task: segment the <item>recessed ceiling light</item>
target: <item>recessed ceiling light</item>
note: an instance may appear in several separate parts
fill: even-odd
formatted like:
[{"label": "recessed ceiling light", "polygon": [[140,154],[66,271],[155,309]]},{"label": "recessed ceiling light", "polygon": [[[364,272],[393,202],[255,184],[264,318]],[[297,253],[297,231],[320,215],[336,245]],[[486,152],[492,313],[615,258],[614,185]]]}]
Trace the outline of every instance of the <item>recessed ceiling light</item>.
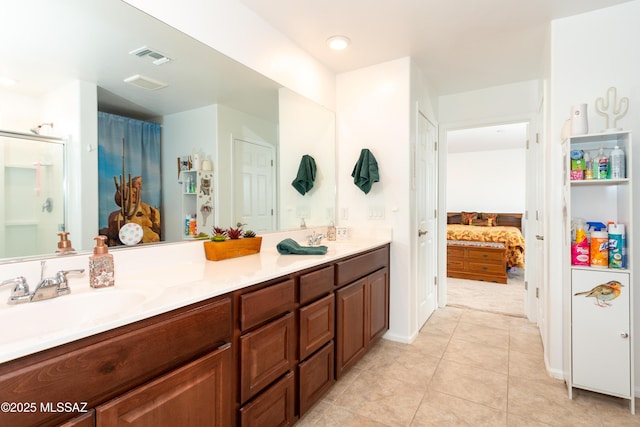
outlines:
[{"label": "recessed ceiling light", "polygon": [[169,85],[165,83],[139,74],[124,79],[124,82],[143,88],[149,90],[155,90],[163,88]]},{"label": "recessed ceiling light", "polygon": [[349,38],[345,36],[338,35],[330,37],[327,41],[327,42],[330,48],[334,50],[342,50],[349,46],[350,42],[351,42]]}]

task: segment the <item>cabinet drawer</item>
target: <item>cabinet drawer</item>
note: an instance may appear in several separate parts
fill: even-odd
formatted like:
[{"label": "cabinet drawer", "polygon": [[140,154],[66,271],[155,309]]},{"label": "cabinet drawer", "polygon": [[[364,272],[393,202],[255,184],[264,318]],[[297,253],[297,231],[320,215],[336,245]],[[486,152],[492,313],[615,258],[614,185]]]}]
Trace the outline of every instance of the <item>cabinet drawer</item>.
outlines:
[{"label": "cabinet drawer", "polygon": [[[0,365],[0,402],[58,402],[62,397],[69,402],[86,402],[89,408],[146,382],[155,377],[214,349],[230,339],[231,333],[231,301],[229,297],[145,320],[43,352]],[[37,412],[38,413],[1,414],[6,425],[40,425],[69,418],[70,414]]]},{"label": "cabinet drawer", "polygon": [[307,360],[299,364],[299,404],[300,416],[306,413],[324,394],[335,382],[334,375],[334,345],[332,341]]},{"label": "cabinet drawer", "polygon": [[301,361],[317,350],[333,338],[334,334],[334,319],[335,297],[333,293],[324,298],[299,310],[299,357]]},{"label": "cabinet drawer", "polygon": [[500,262],[505,260],[505,249],[499,249],[493,250],[485,248],[479,249],[468,249],[468,258],[471,259],[481,260],[492,261]]},{"label": "cabinet drawer", "polygon": [[291,312],[284,316],[240,337],[241,401],[245,402],[287,371],[293,369],[296,363],[295,356],[296,350],[295,317]]},{"label": "cabinet drawer", "polygon": [[295,302],[295,287],[293,279],[289,279],[281,283],[270,286],[260,290],[247,293],[240,296],[240,326],[243,331],[267,321],[293,309]]},{"label": "cabinet drawer", "polygon": [[240,409],[241,426],[246,427],[283,426],[288,426],[293,425],[295,418],[295,377],[293,371],[285,376],[258,397]]},{"label": "cabinet drawer", "polygon": [[495,264],[479,262],[475,262],[469,261],[467,271],[475,273],[504,273],[506,270],[506,266],[501,264]]},{"label": "cabinet drawer", "polygon": [[385,246],[362,255],[357,256],[341,262],[336,262],[337,274],[337,286],[343,286],[368,274],[380,268],[388,265],[389,259],[389,247]]},{"label": "cabinet drawer", "polygon": [[465,249],[461,247],[450,247],[450,245],[447,249],[447,257],[454,257],[463,258]]},{"label": "cabinet drawer", "polygon": [[300,297],[300,304],[306,304],[316,299],[333,291],[334,285],[334,266],[330,266],[319,270],[300,276],[300,287],[299,291]]},{"label": "cabinet drawer", "polygon": [[447,258],[447,268],[453,270],[457,270],[461,271],[464,270],[464,261],[461,259],[455,259]]}]

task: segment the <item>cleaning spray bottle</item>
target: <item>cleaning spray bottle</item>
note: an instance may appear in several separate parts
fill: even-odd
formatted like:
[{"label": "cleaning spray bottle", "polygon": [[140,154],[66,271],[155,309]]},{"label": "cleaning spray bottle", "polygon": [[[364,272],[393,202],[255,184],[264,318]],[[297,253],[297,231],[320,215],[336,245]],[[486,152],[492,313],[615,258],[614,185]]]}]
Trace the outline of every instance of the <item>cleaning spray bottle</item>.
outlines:
[{"label": "cleaning spray bottle", "polygon": [[625,227],[623,224],[617,224],[612,222],[608,224],[608,243],[609,268],[626,268]]},{"label": "cleaning spray bottle", "polygon": [[590,265],[590,250],[586,232],[586,225],[584,219],[580,218],[574,218],[572,227],[575,235],[571,247],[571,261],[572,265],[579,265],[586,266]]}]

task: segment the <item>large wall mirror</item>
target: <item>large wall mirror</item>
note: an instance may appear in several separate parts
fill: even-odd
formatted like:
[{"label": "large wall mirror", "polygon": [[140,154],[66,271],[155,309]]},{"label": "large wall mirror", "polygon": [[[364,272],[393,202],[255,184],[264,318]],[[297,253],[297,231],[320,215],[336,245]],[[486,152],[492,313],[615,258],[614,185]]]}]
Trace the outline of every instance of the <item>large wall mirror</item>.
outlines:
[{"label": "large wall mirror", "polygon": [[[34,232],[28,237],[39,241],[31,245],[14,245],[16,217],[21,217],[11,197],[34,191],[31,185],[14,185],[21,180],[3,159],[12,158],[7,140],[0,135],[0,188],[4,201],[0,219],[0,262],[20,257],[51,255],[56,251],[57,231],[67,230],[77,251],[89,250],[101,227],[98,215],[98,111],[160,124],[161,130],[160,181],[162,242],[185,241],[185,215],[199,209],[185,190],[185,174],[180,172],[177,157],[199,159],[198,165],[193,164],[193,175],[205,159],[212,167],[209,188],[213,206],[200,230],[207,233],[213,225],[228,227],[243,221],[260,233],[297,228],[303,222],[308,226],[324,225],[335,218],[335,114],[119,0],[58,0],[26,0],[4,4],[0,51],[0,131],[18,134],[18,141],[42,140],[38,143],[65,143],[64,164],[53,173],[48,163],[28,160],[27,175],[39,182],[54,175],[60,183],[47,182],[54,212],[63,216],[48,219],[46,199],[30,201],[26,210],[34,210],[52,226],[45,232]],[[302,196],[291,185],[304,154],[315,157],[317,172],[313,189]],[[244,165],[258,153],[271,159],[266,179],[255,167]],[[157,90],[150,86],[167,85]]]}]

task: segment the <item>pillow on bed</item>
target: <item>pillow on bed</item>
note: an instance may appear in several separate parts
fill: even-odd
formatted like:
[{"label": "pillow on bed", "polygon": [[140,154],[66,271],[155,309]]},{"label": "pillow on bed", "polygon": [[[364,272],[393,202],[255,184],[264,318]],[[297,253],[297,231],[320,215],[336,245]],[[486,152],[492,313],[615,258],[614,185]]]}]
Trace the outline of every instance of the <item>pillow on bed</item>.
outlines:
[{"label": "pillow on bed", "polygon": [[497,221],[497,218],[498,214],[494,213],[481,213],[481,214],[480,218],[483,219],[488,220],[488,226],[492,226],[496,225]]},{"label": "pillow on bed", "polygon": [[491,226],[491,220],[489,219],[472,219],[470,225],[479,226]]},{"label": "pillow on bed", "polygon": [[472,221],[478,218],[478,213],[476,212],[461,212],[461,224],[464,225],[471,225]]}]

